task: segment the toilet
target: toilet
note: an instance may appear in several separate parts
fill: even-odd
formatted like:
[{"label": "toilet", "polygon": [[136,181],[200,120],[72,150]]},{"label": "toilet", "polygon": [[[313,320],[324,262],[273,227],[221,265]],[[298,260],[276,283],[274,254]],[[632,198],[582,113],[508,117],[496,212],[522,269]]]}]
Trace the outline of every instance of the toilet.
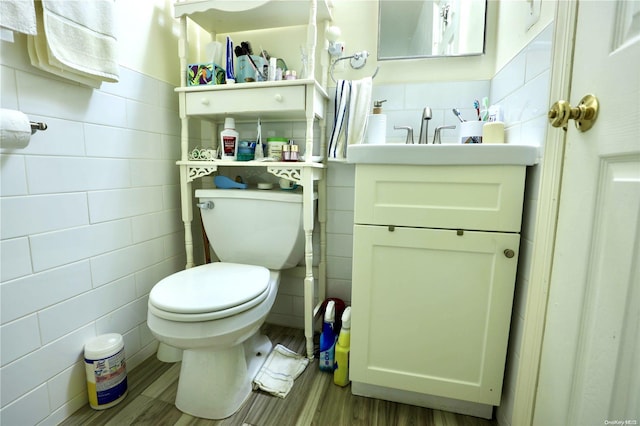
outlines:
[{"label": "toilet", "polygon": [[161,343],[182,351],[182,361],[175,407],[184,412],[199,418],[218,419],[229,417],[237,411],[252,391],[251,383],[272,348],[271,342],[259,330],[274,303],[279,283],[280,271],[298,265],[304,254],[304,242],[302,193],[293,191],[269,190],[204,189],[196,191],[205,231],[213,249],[220,261],[187,269],[168,276],[155,285],[149,295],[147,324],[152,333]]}]

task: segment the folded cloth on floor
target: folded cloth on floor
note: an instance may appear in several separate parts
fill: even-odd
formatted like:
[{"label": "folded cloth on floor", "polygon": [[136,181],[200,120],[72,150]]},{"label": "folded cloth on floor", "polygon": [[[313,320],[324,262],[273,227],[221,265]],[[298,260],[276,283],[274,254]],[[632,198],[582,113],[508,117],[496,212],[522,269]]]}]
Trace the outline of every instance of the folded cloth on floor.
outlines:
[{"label": "folded cloth on floor", "polygon": [[329,143],[328,152],[328,158],[342,159],[346,158],[346,147],[351,144],[357,144],[362,143],[365,135],[372,95],[372,78],[368,77],[363,79],[351,81],[345,80],[338,80],[336,88],[334,126]]},{"label": "folded cloth on floor", "polygon": [[253,384],[254,389],[259,388],[278,397],[285,398],[293,386],[294,381],[305,369],[309,362],[307,358],[294,352],[282,345],[278,344],[274,348],[254,379]]},{"label": "folded cloth on floor", "polygon": [[0,26],[14,31],[30,35],[34,35],[37,33],[36,28],[36,19],[34,1],[32,0],[0,0]]}]

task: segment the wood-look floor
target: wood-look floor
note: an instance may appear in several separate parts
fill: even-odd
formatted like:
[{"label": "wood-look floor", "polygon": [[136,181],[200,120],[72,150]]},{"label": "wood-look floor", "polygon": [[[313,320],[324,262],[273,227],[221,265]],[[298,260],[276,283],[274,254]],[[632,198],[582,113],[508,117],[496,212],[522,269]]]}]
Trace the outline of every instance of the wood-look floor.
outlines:
[{"label": "wood-look floor", "polygon": [[[224,420],[208,420],[196,418],[181,412],[174,405],[177,387],[180,364],[168,364],[160,362],[153,356],[128,373],[129,394],[121,403],[109,409],[98,411],[91,409],[88,405],[75,412],[63,425],[107,425],[111,426],[136,425],[222,425],[255,426],[308,425],[330,426],[373,425],[387,426],[398,425],[453,426],[487,426],[497,424],[492,421],[419,407],[351,395],[350,386],[344,388],[334,385],[332,374],[320,372],[316,361],[311,363],[297,380],[287,398],[283,399],[255,390],[236,414]],[[302,330],[266,324],[262,328],[274,344],[279,343],[299,353],[304,353],[305,341]]]}]

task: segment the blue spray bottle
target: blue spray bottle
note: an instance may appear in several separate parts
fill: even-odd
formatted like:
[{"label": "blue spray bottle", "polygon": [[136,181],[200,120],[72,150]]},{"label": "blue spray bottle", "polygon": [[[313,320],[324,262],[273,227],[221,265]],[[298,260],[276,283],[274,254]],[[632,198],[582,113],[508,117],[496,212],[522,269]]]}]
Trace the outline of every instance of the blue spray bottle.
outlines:
[{"label": "blue spray bottle", "polygon": [[321,371],[334,372],[335,356],[335,350],[336,336],[334,328],[335,320],[335,301],[329,301],[326,305],[322,332],[320,338],[320,346],[319,367]]}]

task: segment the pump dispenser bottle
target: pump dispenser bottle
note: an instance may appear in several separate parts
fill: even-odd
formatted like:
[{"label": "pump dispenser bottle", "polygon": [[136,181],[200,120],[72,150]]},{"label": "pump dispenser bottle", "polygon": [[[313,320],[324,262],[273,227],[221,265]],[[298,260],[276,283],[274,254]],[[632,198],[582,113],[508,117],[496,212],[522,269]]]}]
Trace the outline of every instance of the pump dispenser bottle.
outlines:
[{"label": "pump dispenser bottle", "polygon": [[366,143],[371,144],[384,144],[386,139],[386,115],[382,111],[382,103],[387,101],[385,100],[375,100],[373,106],[373,113],[368,116]]},{"label": "pump dispenser bottle", "polygon": [[236,160],[237,158],[238,143],[239,133],[235,129],[235,122],[234,118],[228,117],[225,118],[224,129],[220,134],[221,154],[221,159],[226,160]]},{"label": "pump dispenser bottle", "polygon": [[325,310],[323,327],[320,339],[320,348],[319,367],[321,371],[334,372],[335,356],[335,348],[336,338],[334,326],[335,324],[335,301],[329,301],[326,306]]},{"label": "pump dispenser bottle", "polygon": [[334,384],[341,386],[346,386],[349,382],[349,365],[350,343],[350,331],[351,311],[351,307],[347,307],[342,316],[342,326],[335,349],[335,358],[336,368],[334,372]]}]

